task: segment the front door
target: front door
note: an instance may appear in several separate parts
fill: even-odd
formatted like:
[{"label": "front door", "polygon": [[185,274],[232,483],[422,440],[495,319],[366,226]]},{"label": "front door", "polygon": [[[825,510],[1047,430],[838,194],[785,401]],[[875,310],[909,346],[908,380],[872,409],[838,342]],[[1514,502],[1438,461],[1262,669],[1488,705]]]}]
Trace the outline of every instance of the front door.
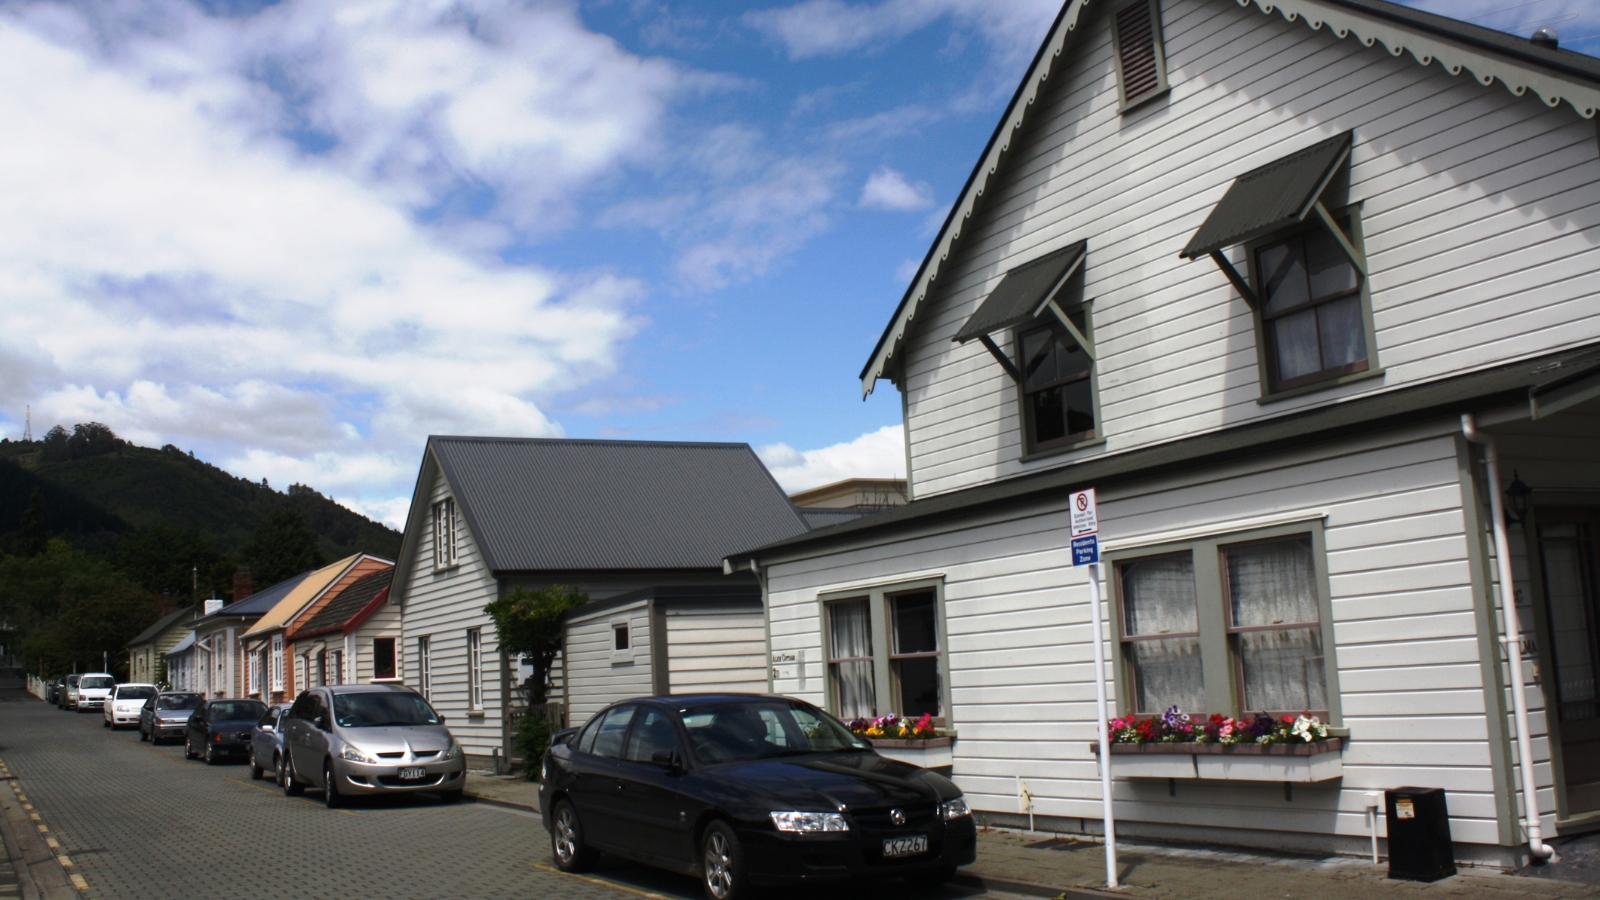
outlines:
[{"label": "front door", "polygon": [[1600,696],[1597,692],[1597,678],[1600,674],[1600,594],[1596,583],[1597,541],[1600,537],[1600,510],[1540,510],[1538,530],[1546,608],[1551,644],[1546,662],[1552,670],[1543,677],[1555,685],[1560,754],[1565,788],[1564,814],[1568,817],[1600,810]]}]

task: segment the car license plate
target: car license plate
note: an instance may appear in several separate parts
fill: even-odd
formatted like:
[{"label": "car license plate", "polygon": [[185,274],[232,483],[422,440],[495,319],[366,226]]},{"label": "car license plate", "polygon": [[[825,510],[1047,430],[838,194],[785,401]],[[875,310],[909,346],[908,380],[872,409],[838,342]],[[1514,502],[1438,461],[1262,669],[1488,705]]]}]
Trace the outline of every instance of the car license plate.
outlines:
[{"label": "car license plate", "polygon": [[398,776],[402,779],[407,780],[414,780],[426,777],[426,771],[422,768],[404,768],[399,770]]},{"label": "car license plate", "polygon": [[890,858],[911,856],[926,853],[928,849],[928,843],[926,834],[906,837],[886,839],[883,840],[883,857]]}]

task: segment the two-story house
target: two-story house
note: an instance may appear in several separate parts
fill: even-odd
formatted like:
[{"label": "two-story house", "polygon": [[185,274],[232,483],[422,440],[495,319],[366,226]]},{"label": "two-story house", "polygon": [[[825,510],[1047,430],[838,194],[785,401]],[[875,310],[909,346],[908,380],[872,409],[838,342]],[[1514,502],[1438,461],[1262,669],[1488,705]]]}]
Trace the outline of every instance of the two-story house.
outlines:
[{"label": "two-story house", "polygon": [[1541,849],[1526,810],[1546,837],[1600,822],[1600,717],[1595,566],[1600,520],[1600,63],[1595,58],[1377,0],[1073,0],[1065,5],[861,374],[865,392],[888,379],[903,397],[911,503],[730,557],[729,568],[761,576],[775,670],[771,690],[814,700],[841,716],[933,713],[955,734],[953,777],[990,822],[1019,822],[1018,779],[1026,781],[1038,821],[1052,830],[1095,833],[1101,818],[1088,571],[1070,560],[1068,492],[1097,487],[1114,714],[1310,712],[1348,736],[1333,765],[1305,784],[1183,773],[1113,782],[1119,829],[1133,835],[1358,853],[1367,846],[1369,793],[1402,786],[1444,787],[1458,859],[1510,865]]}]

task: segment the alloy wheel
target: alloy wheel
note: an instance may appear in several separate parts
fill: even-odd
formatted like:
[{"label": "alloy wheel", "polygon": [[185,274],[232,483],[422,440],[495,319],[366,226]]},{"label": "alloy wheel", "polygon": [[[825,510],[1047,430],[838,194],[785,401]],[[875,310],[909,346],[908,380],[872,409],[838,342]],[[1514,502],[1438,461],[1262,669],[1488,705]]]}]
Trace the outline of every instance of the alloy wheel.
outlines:
[{"label": "alloy wheel", "polygon": [[712,895],[719,898],[729,897],[734,889],[732,870],[733,863],[726,836],[719,831],[712,831],[706,840],[704,873],[706,886]]},{"label": "alloy wheel", "polygon": [[556,817],[554,849],[560,862],[570,865],[577,852],[576,815],[570,806],[563,806]]}]

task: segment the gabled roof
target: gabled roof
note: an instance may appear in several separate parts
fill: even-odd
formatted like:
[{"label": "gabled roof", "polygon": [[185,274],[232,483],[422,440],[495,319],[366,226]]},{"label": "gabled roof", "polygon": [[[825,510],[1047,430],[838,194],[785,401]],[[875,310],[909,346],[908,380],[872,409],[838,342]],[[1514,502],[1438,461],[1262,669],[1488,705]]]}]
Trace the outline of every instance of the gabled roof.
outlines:
[{"label": "gabled roof", "polygon": [[186,617],[194,617],[199,611],[196,606],[191,605],[176,610],[164,616],[126,644],[128,648],[155,640],[168,629],[178,623]]},{"label": "gabled roof", "polygon": [[[1527,39],[1381,0],[1231,0],[1241,6],[1253,6],[1264,14],[1282,14],[1289,22],[1302,21],[1315,31],[1326,27],[1340,39],[1353,37],[1369,48],[1381,43],[1393,57],[1408,53],[1424,67],[1436,62],[1453,76],[1467,71],[1484,86],[1498,81],[1518,97],[1531,91],[1550,107],[1567,101],[1582,117],[1593,118],[1600,110],[1600,60],[1580,53],[1537,46]],[[940,230],[860,374],[864,396],[871,393],[878,379],[891,376],[891,362],[961,235],[978,202],[1005,163],[1005,157],[1052,73],[1073,48],[1071,39],[1089,9],[1112,5],[1088,0],[1069,0],[1062,8]]]},{"label": "gabled roof", "polygon": [[312,573],[306,572],[291,577],[239,601],[224,607],[216,612],[198,619],[190,626],[197,628],[225,618],[248,618],[258,616],[270,610]]},{"label": "gabled roof", "polygon": [[760,540],[780,540],[806,531],[806,524],[748,444],[652,442],[433,436],[429,440],[407,530],[398,580],[415,561],[430,502],[430,465],[442,470],[477,549],[492,572],[682,569],[716,569],[730,550]]},{"label": "gabled roof", "polygon": [[373,601],[389,589],[395,571],[390,567],[364,576],[349,585],[293,632],[295,638],[320,634],[342,629],[348,622],[360,613]]},{"label": "gabled roof", "polygon": [[314,600],[362,558],[363,554],[358,553],[308,573],[303,580],[256,620],[244,636],[248,637],[282,626]]}]

